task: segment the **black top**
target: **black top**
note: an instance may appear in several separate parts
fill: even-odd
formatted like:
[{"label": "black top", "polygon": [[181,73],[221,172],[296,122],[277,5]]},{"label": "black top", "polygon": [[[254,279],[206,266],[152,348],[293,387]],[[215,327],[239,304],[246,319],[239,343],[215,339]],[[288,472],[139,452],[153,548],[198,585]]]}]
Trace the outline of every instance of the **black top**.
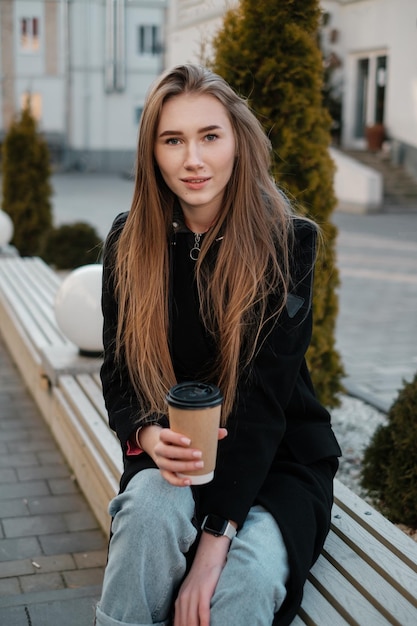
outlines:
[{"label": "black top", "polygon": [[[331,428],[329,413],[316,399],[305,361],[305,353],[311,340],[312,320],[311,302],[316,240],[316,228],[305,220],[294,218],[295,239],[292,251],[292,288],[286,307],[277,321],[264,332],[249,373],[239,383],[235,406],[227,422],[228,436],[220,442],[214,479],[211,483],[193,487],[199,519],[209,513],[214,513],[242,525],[251,506],[260,503],[273,514],[283,533],[289,555],[292,577],[288,585],[288,595],[276,624],[290,623],[301,597],[302,586],[309,569],[317,557],[329,527],[334,459],[342,453]],[[171,283],[172,336],[171,341],[173,363],[178,382],[189,380],[206,380],[215,355],[214,342],[205,330],[200,318],[194,274],[195,263],[188,254],[194,243],[193,233],[181,227],[172,241],[173,257]],[[125,469],[121,481],[121,491],[136,472],[155,465],[146,453],[136,456],[126,456],[127,441],[139,425],[141,408],[125,369],[117,369],[114,357],[114,340],[117,321],[117,305],[114,294],[112,275],[114,260],[113,244],[117,240],[127,218],[127,213],[117,216],[110,232],[105,249],[103,267],[104,361],[101,371],[103,390],[111,428],[115,430],[121,442]],[[333,460],[332,471],[323,459]],[[167,417],[158,421],[167,427]],[[274,296],[268,305],[274,308]],[[222,240],[213,245],[224,245]]]}]

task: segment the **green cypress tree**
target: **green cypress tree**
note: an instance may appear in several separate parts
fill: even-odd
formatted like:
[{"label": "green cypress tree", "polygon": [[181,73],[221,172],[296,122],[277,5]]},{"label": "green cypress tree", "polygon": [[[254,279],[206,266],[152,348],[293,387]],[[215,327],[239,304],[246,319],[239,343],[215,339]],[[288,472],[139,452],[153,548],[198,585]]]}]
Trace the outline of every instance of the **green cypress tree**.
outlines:
[{"label": "green cypress tree", "polygon": [[21,112],[20,117],[12,122],[3,143],[2,168],[3,172],[2,181],[2,210],[9,214],[13,222],[14,228],[14,236],[11,243],[16,247],[22,256],[30,256],[39,254],[42,246],[42,242],[52,224],[52,212],[50,200],[52,189],[49,181],[50,175],[50,157],[47,145],[43,138],[38,134],[36,122],[30,111],[30,102]]},{"label": "green cypress tree", "polygon": [[361,483],[371,497],[375,498],[381,511],[394,522],[405,524],[417,530],[417,373],[413,380],[404,384],[388,413],[388,422],[377,429],[364,453]]},{"label": "green cypress tree", "polygon": [[319,0],[270,0],[264,3],[257,0],[241,0],[240,5],[226,13],[222,27],[214,39],[214,54],[212,68],[221,75],[242,95],[248,98],[249,104],[269,135],[274,152],[272,174],[301,212],[311,217],[322,229],[323,241],[320,247],[315,279],[314,318],[315,322],[312,342],[307,356],[318,396],[328,406],[338,405],[338,394],[342,389],[341,381],[343,370],[339,355],[335,348],[335,326],[338,309],[337,288],[339,281],[335,258],[336,229],[329,219],[336,204],[333,186],[334,166],[329,154],[331,120],[322,100],[323,76],[323,63],[317,39],[320,15]]}]

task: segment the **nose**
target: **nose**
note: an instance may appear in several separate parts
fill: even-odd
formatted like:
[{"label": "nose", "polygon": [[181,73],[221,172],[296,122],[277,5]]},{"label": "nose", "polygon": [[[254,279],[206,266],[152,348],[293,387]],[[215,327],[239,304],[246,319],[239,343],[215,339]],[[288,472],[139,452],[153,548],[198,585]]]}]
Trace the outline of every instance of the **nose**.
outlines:
[{"label": "nose", "polygon": [[198,169],[203,167],[203,161],[201,156],[201,152],[200,148],[197,143],[190,142],[187,147],[186,155],[185,156],[184,167],[187,169]]}]

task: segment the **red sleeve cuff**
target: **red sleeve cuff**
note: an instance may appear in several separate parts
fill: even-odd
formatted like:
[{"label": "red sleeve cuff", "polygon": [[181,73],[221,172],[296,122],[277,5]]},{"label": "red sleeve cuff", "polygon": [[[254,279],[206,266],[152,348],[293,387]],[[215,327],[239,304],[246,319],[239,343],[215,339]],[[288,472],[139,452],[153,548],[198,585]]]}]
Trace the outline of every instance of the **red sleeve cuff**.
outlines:
[{"label": "red sleeve cuff", "polygon": [[127,456],[137,456],[143,453],[143,451],[139,446],[137,441],[137,437],[138,431],[136,431],[130,438],[127,442],[127,453],[126,451]]}]

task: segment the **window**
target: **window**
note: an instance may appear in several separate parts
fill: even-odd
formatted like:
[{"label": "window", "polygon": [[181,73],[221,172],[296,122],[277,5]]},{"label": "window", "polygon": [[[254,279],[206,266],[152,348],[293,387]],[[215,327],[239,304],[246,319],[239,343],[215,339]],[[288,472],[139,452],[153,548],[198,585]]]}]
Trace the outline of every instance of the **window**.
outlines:
[{"label": "window", "polygon": [[35,17],[29,18],[20,18],[20,50],[28,52],[35,52],[39,50],[39,18]]},{"label": "window", "polygon": [[384,124],[385,100],[386,77],[387,71],[387,56],[378,56],[376,61],[375,90],[376,91],[375,98],[375,122],[380,124]]},{"label": "window", "polygon": [[138,51],[139,55],[158,55],[161,51],[161,46],[159,42],[159,27],[155,25],[142,25],[138,27]]},{"label": "window", "polygon": [[21,96],[21,109],[23,110],[29,103],[31,113],[38,124],[41,121],[42,115],[42,97],[40,93],[28,92],[24,92]]},{"label": "window", "polygon": [[355,136],[358,138],[363,136],[367,118],[367,99],[369,76],[369,62],[368,58],[358,60],[357,68],[357,86],[355,126]]}]

